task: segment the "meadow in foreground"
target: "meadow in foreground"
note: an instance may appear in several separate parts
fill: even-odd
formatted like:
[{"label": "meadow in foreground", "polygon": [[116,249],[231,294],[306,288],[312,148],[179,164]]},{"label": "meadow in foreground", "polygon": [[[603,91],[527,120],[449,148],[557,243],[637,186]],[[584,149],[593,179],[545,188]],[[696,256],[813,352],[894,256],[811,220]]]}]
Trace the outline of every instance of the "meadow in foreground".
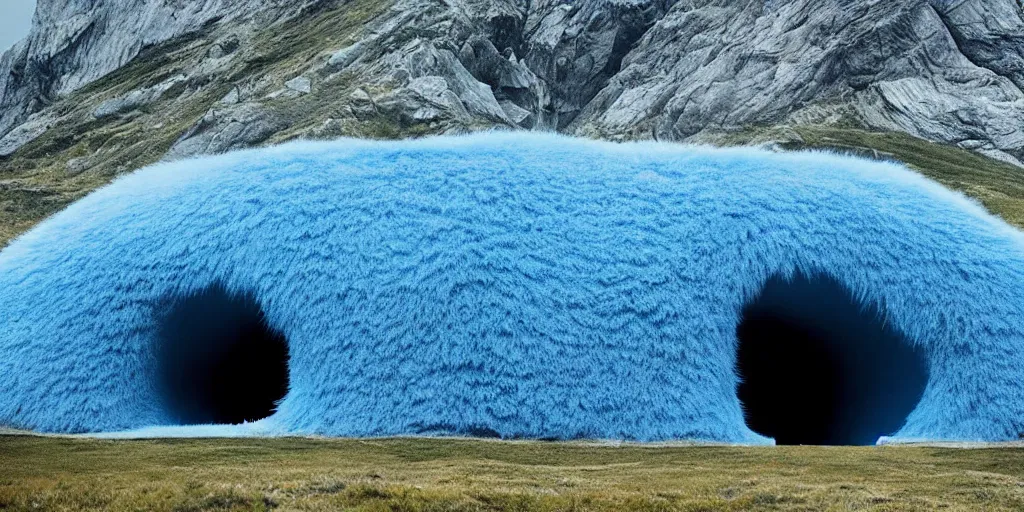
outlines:
[{"label": "meadow in foreground", "polygon": [[0,436],[0,510],[361,510],[419,511],[582,510],[1019,510],[1024,509],[1024,451],[1018,448],[962,449],[927,447],[765,447],[659,446],[452,439],[397,438],[364,440],[287,438],[112,441],[60,437]]}]

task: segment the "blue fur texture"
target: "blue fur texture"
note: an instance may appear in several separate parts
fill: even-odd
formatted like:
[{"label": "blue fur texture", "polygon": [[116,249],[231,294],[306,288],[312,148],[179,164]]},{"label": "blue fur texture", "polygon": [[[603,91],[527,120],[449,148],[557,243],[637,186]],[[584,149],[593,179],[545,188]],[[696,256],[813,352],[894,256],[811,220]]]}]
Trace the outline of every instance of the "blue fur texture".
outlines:
[{"label": "blue fur texture", "polygon": [[0,252],[0,425],[50,432],[110,432],[176,424],[154,376],[157,358],[154,341],[166,302],[219,287],[257,300],[272,327],[288,338],[291,387],[274,414],[258,423],[261,432],[353,436],[493,432],[505,437],[658,440],[687,439],[757,444],[772,442],[747,428],[736,392],[736,329],[741,310],[773,275],[824,274],[845,285],[860,304],[877,306],[889,324],[927,354],[928,380],[923,396],[893,439],[1015,440],[1024,428],[1024,236],[973,202],[900,166],[818,153],[777,154],[753,149],[710,149],[649,142],[617,144],[543,134],[495,133],[399,142],[360,141],[306,142],[155,165],[119,179],[45,221]]}]

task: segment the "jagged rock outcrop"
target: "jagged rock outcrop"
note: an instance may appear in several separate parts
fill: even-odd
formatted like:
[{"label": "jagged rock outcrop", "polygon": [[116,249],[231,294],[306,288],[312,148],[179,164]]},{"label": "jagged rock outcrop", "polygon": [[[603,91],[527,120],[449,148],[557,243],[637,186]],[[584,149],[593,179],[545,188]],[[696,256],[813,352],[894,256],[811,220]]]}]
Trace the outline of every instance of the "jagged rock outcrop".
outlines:
[{"label": "jagged rock outcrop", "polygon": [[256,103],[242,103],[212,109],[197,123],[184,134],[179,141],[172,146],[166,155],[172,159],[201,154],[218,153],[248,147],[262,142],[286,126],[282,121]]},{"label": "jagged rock outcrop", "polygon": [[177,75],[151,87],[141,88],[103,102],[93,112],[93,117],[99,119],[115,115],[145,106],[158,100],[169,90],[176,85],[186,80],[185,75]]},{"label": "jagged rock outcrop", "polygon": [[199,29],[207,24],[219,21],[224,23],[266,15],[270,19],[296,12],[320,0],[173,0],[38,0],[31,34],[4,54],[0,62],[0,134],[5,133],[33,113],[51,103],[58,97],[74,91],[122,66],[137,56],[144,48]]},{"label": "jagged rock outcrop", "polygon": [[1024,158],[1024,96],[1019,84],[1024,43],[1024,15],[1015,0],[980,0],[934,3],[924,0],[876,1],[845,1],[684,0],[675,4],[660,22],[654,25],[625,59],[621,70],[587,107],[570,130],[614,138],[655,137],[665,139],[684,139],[705,130],[754,124],[847,122],[871,128],[903,131],[932,140],[958,144],[1014,161]]},{"label": "jagged rock outcrop", "polygon": [[623,59],[636,43],[674,4],[676,0],[587,0],[576,2],[565,2],[561,0],[541,0],[531,3],[525,30],[525,61],[530,69],[551,86],[554,104],[550,125],[562,129],[568,125],[620,70]]},{"label": "jagged rock outcrop", "polygon": [[1021,8],[1022,0],[979,1],[963,0],[933,1],[933,6],[942,18],[958,46],[965,56],[978,66],[988,69],[1013,81],[1019,87],[1024,88],[1024,15]]}]

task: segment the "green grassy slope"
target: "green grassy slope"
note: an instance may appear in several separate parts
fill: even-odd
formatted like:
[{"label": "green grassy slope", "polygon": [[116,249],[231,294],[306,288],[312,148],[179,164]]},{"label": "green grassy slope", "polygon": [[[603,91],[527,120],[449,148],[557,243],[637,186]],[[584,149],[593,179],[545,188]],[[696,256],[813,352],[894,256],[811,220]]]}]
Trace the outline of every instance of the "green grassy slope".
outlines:
[{"label": "green grassy slope", "polygon": [[796,510],[1024,510],[1024,452],[1016,448],[963,450],[922,447],[689,447],[599,446],[576,443],[512,442],[452,439],[395,439],[361,440],[268,439],[103,441],[65,438],[0,436],[0,510],[126,510],[183,511],[214,510],[357,510],[366,511],[641,510],[677,511]]},{"label": "green grassy slope", "polygon": [[[251,34],[236,27],[210,26],[203,30],[151,47],[119,70],[59,100],[52,106],[63,120],[7,158],[0,158],[0,248],[46,217],[120,175],[158,161],[177,140],[235,87],[274,88],[315,63],[324,61],[330,53],[358,39],[368,21],[390,8],[391,1],[349,0],[293,20],[255,29]],[[91,114],[101,103],[134,90],[154,86],[174,76],[202,68],[216,42],[240,30],[244,42],[227,67],[211,74],[197,75],[170,88],[158,101],[122,114],[97,119]],[[312,105],[308,97],[293,103],[279,102],[269,108],[286,121],[295,124],[322,122],[333,110],[345,107],[337,98],[352,91],[343,75],[316,96],[320,103]],[[380,133],[404,136],[406,132],[389,126],[385,119],[351,130],[350,136],[375,136]],[[78,174],[68,171],[68,162],[78,158],[88,159],[88,169]],[[267,143],[286,139],[284,132]]]},{"label": "green grassy slope", "polygon": [[866,131],[861,129],[817,126],[749,128],[741,131],[713,134],[707,137],[707,141],[722,145],[740,145],[770,141],[778,141],[781,147],[792,150],[821,149],[848,153],[858,156],[899,161],[952,189],[960,191],[978,200],[989,210],[1017,227],[1024,227],[1024,169],[960,148],[928,141],[903,133]]}]

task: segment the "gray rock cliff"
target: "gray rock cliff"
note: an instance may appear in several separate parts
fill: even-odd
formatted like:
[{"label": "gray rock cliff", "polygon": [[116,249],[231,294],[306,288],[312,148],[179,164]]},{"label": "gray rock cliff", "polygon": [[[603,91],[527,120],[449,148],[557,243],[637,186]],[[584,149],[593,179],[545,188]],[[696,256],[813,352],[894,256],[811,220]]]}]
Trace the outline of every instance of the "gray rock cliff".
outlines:
[{"label": "gray rock cliff", "polygon": [[[166,62],[161,80],[104,99],[90,109],[95,118],[126,118],[164,103],[199,97],[203,89],[231,91],[181,131],[166,155],[176,157],[240,147],[291,137],[361,134],[356,125],[374,120],[396,124],[383,133],[448,133],[492,127],[544,129],[615,139],[701,140],[707,132],[765,125],[834,125],[903,132],[933,141],[958,145],[1020,166],[1024,158],[1024,14],[1019,0],[418,0],[398,0],[379,9],[355,30],[332,42],[331,27],[318,25],[320,12],[371,11],[361,0],[273,0],[40,0],[31,35],[0,58],[0,156],[11,154],[69,118],[54,106],[74,92],[142,57],[144,50],[190,34],[206,33],[204,58]],[[259,34],[286,21],[325,31],[316,47],[260,48]],[[294,56],[308,51],[310,55],[296,68]]]},{"label": "gray rock cliff", "polygon": [[313,1],[265,0],[38,0],[32,28],[28,37],[6,52],[0,59],[0,134],[5,133],[33,113],[45,107],[59,97],[82,87],[131,61],[145,48],[194,31],[213,21],[229,22],[262,16],[277,17],[296,13]]},{"label": "gray rock cliff", "polygon": [[761,0],[681,0],[650,30],[626,57],[621,69],[571,126],[571,131],[615,138],[648,136],[666,139],[685,139],[708,129],[784,123],[852,123],[869,128],[902,131],[931,140],[963,145],[1018,163],[1024,154],[1024,93],[1021,89],[1021,53],[1024,49],[1024,15],[1015,0],[980,0],[934,3],[924,0],[833,0],[765,2]]}]

